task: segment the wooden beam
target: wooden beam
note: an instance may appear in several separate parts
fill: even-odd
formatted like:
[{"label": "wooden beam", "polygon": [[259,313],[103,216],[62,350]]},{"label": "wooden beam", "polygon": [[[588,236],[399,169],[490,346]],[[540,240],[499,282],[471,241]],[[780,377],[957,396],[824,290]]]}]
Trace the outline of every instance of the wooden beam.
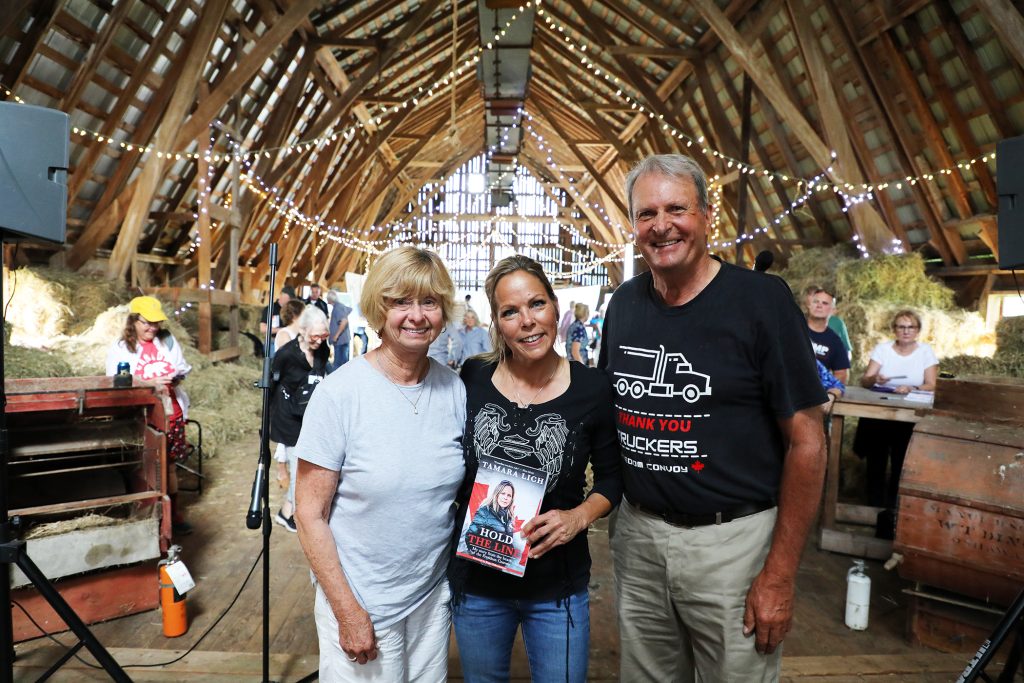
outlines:
[{"label": "wooden beam", "polygon": [[[826,136],[837,156],[831,163],[836,172],[832,176],[854,186],[848,193],[859,194],[863,179],[846,124],[846,106],[840,103],[836,89],[833,85],[819,41],[820,32],[812,27],[809,17],[814,8],[808,6],[806,0],[787,0],[786,4],[798,44],[802,50],[807,70],[816,98]],[[868,202],[859,202],[847,212],[855,231],[870,251],[877,252],[892,245],[893,233],[885,224]]]},{"label": "wooden beam", "polygon": [[[154,138],[152,146],[157,149],[173,149],[178,147],[171,145],[188,110],[194,103],[197,86],[214,40],[221,27],[224,16],[230,4],[229,0],[211,0],[205,7],[203,13],[195,19],[194,33],[190,39],[185,63],[174,94],[165,112],[161,125]],[[111,279],[119,279],[123,277],[133,255],[154,194],[163,175],[165,161],[154,154],[149,156],[137,180],[137,187],[127,211],[108,265],[107,275]]]},{"label": "wooden beam", "polygon": [[691,60],[702,58],[702,53],[697,50],[688,48],[636,45],[624,45],[615,44],[599,46],[602,50],[610,54],[638,57],[670,58]]},{"label": "wooden beam", "polygon": [[[337,102],[333,102],[326,112],[317,119],[304,134],[307,139],[317,138],[333,126],[339,120],[344,117],[358,96],[372,80],[378,76],[386,66],[406,44],[413,34],[419,31],[430,16],[438,8],[439,0],[425,0],[410,19],[402,25],[402,30],[389,42],[388,46],[374,63],[364,68]],[[268,185],[275,185],[296,160],[296,155],[290,155],[281,160],[266,178]],[[317,4],[321,0],[302,0]]]},{"label": "wooden beam", "polygon": [[182,149],[204,131],[226,104],[242,90],[265,64],[267,59],[284,44],[286,40],[307,17],[322,4],[322,0],[296,0],[283,14],[269,22],[269,28],[250,49],[242,60],[213,88],[208,96],[198,101],[195,110],[180,129],[170,149]]},{"label": "wooden beam", "polygon": [[82,94],[90,82],[123,20],[132,4],[123,2],[117,4],[105,19],[101,30],[96,40],[89,45],[86,58],[75,73],[73,80],[56,108],[68,112],[74,111]]},{"label": "wooden beam", "polygon": [[[987,18],[994,32],[1000,39],[1002,48],[1015,59],[1020,68],[1024,70],[1024,20],[1019,9],[1009,0],[977,0],[976,5]],[[974,76],[984,77],[981,73]]]}]

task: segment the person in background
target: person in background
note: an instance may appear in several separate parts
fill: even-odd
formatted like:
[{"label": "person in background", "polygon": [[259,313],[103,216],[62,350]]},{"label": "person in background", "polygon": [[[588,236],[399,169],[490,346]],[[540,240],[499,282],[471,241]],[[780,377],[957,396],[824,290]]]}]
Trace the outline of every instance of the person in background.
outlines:
[{"label": "person in background", "polygon": [[271,315],[271,340],[269,354],[273,356],[275,349],[274,339],[276,338],[280,325],[280,315],[281,307],[291,299],[295,297],[295,292],[293,287],[287,285],[282,287],[277,299],[271,304],[264,308],[261,314],[260,323],[260,340],[266,339],[267,327],[266,323],[268,308]]},{"label": "person in background", "polygon": [[[516,576],[455,556],[449,570],[454,596],[454,625],[465,683],[509,681],[512,646],[521,627],[532,680],[545,683],[559,681],[581,683],[586,680],[590,626],[588,588],[591,564],[586,530],[619,502],[621,495],[619,444],[615,434],[612,390],[603,372],[561,359],[555,348],[559,315],[556,296],[539,262],[517,254],[501,260],[486,277],[485,288],[491,311],[492,353],[469,359],[461,370],[467,393],[467,483],[460,495],[460,517],[464,520],[481,456],[488,455],[545,471],[550,474],[539,514],[523,511],[521,535],[532,546],[523,576]],[[512,504],[502,502],[500,484],[494,492],[499,508]],[[593,473],[593,487],[587,493],[587,469]]]},{"label": "person in background", "polygon": [[362,290],[359,308],[381,339],[381,345],[331,373],[314,391],[296,447],[299,458],[296,518],[301,543],[313,573],[316,597],[314,611],[320,650],[319,678],[323,681],[356,681],[440,683],[446,682],[450,631],[450,593],[445,572],[454,535],[454,500],[466,474],[462,442],[465,423],[465,388],[455,373],[427,356],[428,346],[451,319],[455,286],[437,254],[413,247],[401,247],[385,253],[371,267]]},{"label": "person in background", "polygon": [[307,304],[315,306],[324,313],[325,317],[329,315],[328,304],[321,297],[321,288],[319,284],[315,283],[309,284],[310,290],[310,297],[303,302]]},{"label": "person in background", "polygon": [[487,331],[479,326],[478,316],[473,310],[467,310],[463,319],[464,325],[459,331],[459,355],[456,366],[460,367],[470,357],[491,351],[491,344],[490,337]]},{"label": "person in background", "polygon": [[[280,308],[280,325],[277,333],[272,342],[274,349],[279,349],[296,338],[300,331],[300,318],[307,306],[299,299],[290,299]],[[289,463],[287,450],[284,443],[278,442],[275,448],[274,459],[277,464],[277,476],[278,485],[282,488],[288,489],[290,497],[293,490],[292,477],[289,473]],[[294,444],[293,438],[289,446]],[[290,467],[294,471],[294,464]]]},{"label": "person in background", "polygon": [[[890,325],[896,340],[879,343],[872,351],[869,364],[861,380],[861,386],[869,389],[878,386],[901,395],[917,390],[930,392],[934,391],[937,379],[938,360],[931,346],[918,340],[922,325],[920,316],[912,310],[900,310],[894,316]],[[853,445],[854,452],[867,460],[866,491],[869,505],[893,511],[896,507],[899,482],[906,450],[913,432],[913,423],[889,421],[872,418],[860,418]],[[891,533],[891,529],[879,527],[878,532],[884,537]],[[886,478],[887,465],[890,473]]]},{"label": "person in background", "polygon": [[289,531],[296,532],[297,528],[294,519],[296,468],[296,452],[294,447],[299,436],[310,392],[326,376],[329,353],[327,319],[319,308],[293,300],[286,307],[296,302],[302,309],[296,320],[297,336],[281,345],[274,357],[272,366],[275,386],[271,416],[271,429],[270,438],[278,443],[278,450],[283,451],[287,465],[289,485],[285,501],[273,520]]},{"label": "person in background", "polygon": [[834,309],[834,296],[819,285],[808,288],[806,317],[809,337],[816,357],[838,380],[845,383],[848,379],[850,364],[849,353],[839,336],[827,326]]},{"label": "person in background", "polygon": [[588,325],[591,340],[589,347],[591,351],[590,356],[591,360],[596,363],[600,353],[601,347],[601,337],[604,321],[604,307],[598,307],[591,318]]},{"label": "person in background", "polygon": [[564,343],[567,341],[568,330],[574,319],[575,302],[570,301],[567,309],[562,316],[558,326],[558,341]]},{"label": "person in background", "polygon": [[176,468],[174,463],[187,457],[188,446],[185,435],[185,422],[188,416],[189,399],[181,384],[192,368],[184,358],[181,346],[168,330],[162,329],[162,324],[167,318],[158,299],[148,296],[132,298],[129,304],[129,313],[120,337],[111,346],[106,357],[106,375],[116,375],[118,363],[126,362],[130,364],[132,374],[140,384],[155,387],[164,402],[168,425],[166,436],[167,467],[166,474],[168,495],[170,499],[172,532],[178,536],[192,533],[192,527],[184,518],[179,505]]},{"label": "person in background", "polygon": [[428,355],[431,358],[446,366],[453,368],[455,367],[459,358],[460,348],[459,332],[453,323],[449,323],[439,332],[436,338],[429,346]]},{"label": "person in background", "polygon": [[[611,540],[619,617],[622,681],[778,681],[782,642],[790,629],[800,557],[818,510],[825,470],[823,392],[808,339],[806,321],[784,281],[724,262],[708,253],[710,210],[707,178],[695,160],[677,153],[645,157],[628,173],[625,191],[635,242],[650,270],[623,283],[611,297],[606,314],[601,364],[616,388],[615,418],[622,450],[624,494]],[[637,370],[660,365],[673,390],[658,391]]]},{"label": "person in background", "polygon": [[587,327],[584,322],[589,314],[589,307],[582,303],[576,303],[574,307],[574,319],[568,329],[566,337],[566,357],[571,361],[579,362],[585,365],[589,365],[589,339],[587,333]]},{"label": "person in background", "polygon": [[300,329],[299,324],[299,319],[307,305],[300,299],[291,299],[281,307],[280,314],[280,323],[277,333],[274,338],[274,342],[275,348],[279,348],[297,337]]},{"label": "person in background", "polygon": [[332,306],[329,327],[330,340],[334,353],[334,358],[329,372],[337,370],[349,360],[351,333],[348,317],[352,311],[351,307],[343,304],[340,291],[333,289],[328,292],[327,298]]}]

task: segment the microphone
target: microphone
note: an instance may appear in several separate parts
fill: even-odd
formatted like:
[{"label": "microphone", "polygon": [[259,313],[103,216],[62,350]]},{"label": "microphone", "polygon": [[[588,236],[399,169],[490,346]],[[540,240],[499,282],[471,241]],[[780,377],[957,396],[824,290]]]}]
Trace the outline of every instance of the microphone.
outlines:
[{"label": "microphone", "polygon": [[251,502],[246,517],[246,527],[251,530],[259,529],[262,523],[261,510],[261,495],[263,488],[263,483],[265,476],[265,468],[261,459],[252,485]]},{"label": "microphone", "polygon": [[774,261],[774,253],[768,250],[763,250],[756,255],[754,265],[754,270],[758,272],[765,272],[770,268]]}]

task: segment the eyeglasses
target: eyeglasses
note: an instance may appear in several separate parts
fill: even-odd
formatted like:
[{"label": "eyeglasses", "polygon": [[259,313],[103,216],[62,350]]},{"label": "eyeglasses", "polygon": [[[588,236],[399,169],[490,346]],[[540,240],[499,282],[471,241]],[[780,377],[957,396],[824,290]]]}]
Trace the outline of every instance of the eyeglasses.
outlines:
[{"label": "eyeglasses", "polygon": [[161,328],[161,322],[151,322],[141,318],[137,321],[145,327],[154,328]]},{"label": "eyeglasses", "polygon": [[898,331],[903,331],[903,332],[919,330],[919,326],[915,325],[897,325],[893,328]]},{"label": "eyeglasses", "polygon": [[321,335],[309,335],[308,338],[309,341],[323,341],[329,338],[329,334],[323,334]]},{"label": "eyeglasses", "polygon": [[423,299],[405,298],[392,299],[390,304],[393,309],[404,312],[410,311],[414,305],[418,305],[421,310],[430,312],[434,312],[440,309],[441,305],[437,298],[428,297]]}]

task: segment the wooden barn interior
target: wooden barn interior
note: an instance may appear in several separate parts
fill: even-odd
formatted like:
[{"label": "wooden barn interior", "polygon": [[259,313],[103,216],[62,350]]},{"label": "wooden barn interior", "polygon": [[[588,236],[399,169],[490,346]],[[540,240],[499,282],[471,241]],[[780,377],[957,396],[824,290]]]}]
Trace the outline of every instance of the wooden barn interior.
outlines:
[{"label": "wooden barn interior", "polygon": [[[9,364],[30,354],[36,365],[5,375],[11,453],[3,474],[16,537],[29,536],[27,551],[134,681],[261,679],[261,535],[243,524],[259,449],[261,362],[253,357],[260,313],[286,284],[306,297],[312,284],[353,298],[378,256],[403,244],[422,246],[441,254],[461,294],[486,311],[482,280],[496,261],[518,252],[538,260],[558,290],[593,299],[594,309],[645,265],[634,245],[624,183],[630,167],[651,153],[691,155],[711,179],[710,252],[747,268],[765,251],[795,291],[823,279],[838,288],[839,309],[864,340],[880,341],[898,298],[859,299],[893,273],[943,293],[925,314],[943,375],[929,405],[852,398],[833,413],[822,511],[801,565],[793,630],[787,639],[781,676],[788,681],[954,681],[1024,586],[1024,272],[1024,220],[1009,221],[1011,175],[1024,166],[1024,3],[1018,0],[0,0],[0,153],[15,142],[9,118],[37,106],[68,114],[66,232],[59,241],[20,238],[3,233],[5,351]],[[118,333],[130,296],[155,295],[176,321],[194,372],[215,386],[197,394],[190,442],[208,439],[179,470],[182,499],[196,532],[173,537],[164,477],[163,408],[151,389],[117,387],[94,360]],[[295,536],[275,528],[271,538],[270,662],[274,680],[297,681],[318,667],[309,569]],[[894,541],[873,537],[877,511],[858,499],[849,423],[863,416],[917,423],[900,490],[900,523]],[[36,680],[77,641],[24,576],[12,575],[14,680]],[[618,639],[605,520],[590,530],[594,561],[590,681],[618,680]],[[189,631],[177,639],[163,636],[157,566],[175,543],[197,584],[187,596]],[[865,558],[873,583],[868,630],[854,632],[843,625],[848,571],[852,559]],[[71,656],[52,680],[110,680],[84,648]],[[85,320],[75,319],[76,293],[103,286],[105,301]],[[61,291],[62,321],[35,316]],[[517,644],[512,678],[529,680],[523,650]],[[70,523],[85,515],[117,518],[111,526]],[[854,375],[863,372],[870,344],[854,350]],[[30,537],[33,525],[62,525],[70,529]],[[453,645],[450,680],[463,680]],[[995,663],[1012,659],[1010,636]],[[284,492],[270,482],[274,510]],[[279,258],[270,282],[272,245]]]}]

